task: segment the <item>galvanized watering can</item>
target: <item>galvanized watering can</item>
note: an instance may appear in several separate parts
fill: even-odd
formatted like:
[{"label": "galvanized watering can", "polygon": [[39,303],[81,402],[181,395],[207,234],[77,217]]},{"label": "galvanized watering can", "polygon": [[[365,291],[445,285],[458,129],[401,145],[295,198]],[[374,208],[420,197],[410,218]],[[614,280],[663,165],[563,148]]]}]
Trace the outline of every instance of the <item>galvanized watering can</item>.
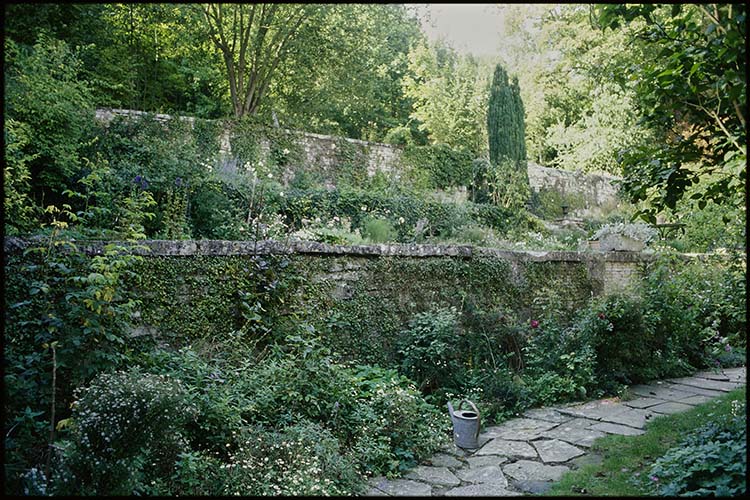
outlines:
[{"label": "galvanized watering can", "polygon": [[[460,448],[473,449],[479,448],[478,439],[480,428],[480,415],[478,410],[474,404],[468,400],[461,400],[458,406],[458,409],[454,411],[454,409],[450,402],[447,403],[448,409],[453,425],[453,432],[455,444]],[[465,410],[461,410],[463,403],[467,403],[471,407],[473,411]]]}]

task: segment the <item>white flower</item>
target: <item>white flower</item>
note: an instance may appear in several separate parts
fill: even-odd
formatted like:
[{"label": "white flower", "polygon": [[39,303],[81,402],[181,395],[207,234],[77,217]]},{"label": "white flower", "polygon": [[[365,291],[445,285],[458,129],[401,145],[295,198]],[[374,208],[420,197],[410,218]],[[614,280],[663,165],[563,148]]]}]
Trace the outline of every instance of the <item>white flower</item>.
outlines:
[{"label": "white flower", "polygon": [[268,176],[269,179],[272,179],[273,178],[273,174],[271,173],[269,173]]}]

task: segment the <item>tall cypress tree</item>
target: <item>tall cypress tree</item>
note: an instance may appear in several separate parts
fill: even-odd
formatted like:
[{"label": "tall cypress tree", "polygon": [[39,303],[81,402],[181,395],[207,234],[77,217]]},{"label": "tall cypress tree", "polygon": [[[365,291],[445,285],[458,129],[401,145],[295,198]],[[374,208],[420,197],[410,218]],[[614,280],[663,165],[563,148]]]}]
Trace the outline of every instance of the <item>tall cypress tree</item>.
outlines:
[{"label": "tall cypress tree", "polygon": [[488,128],[490,159],[490,163],[497,164],[504,158],[516,163],[526,160],[524,112],[518,81],[516,77],[510,83],[506,72],[499,63],[495,69],[492,84],[490,91],[488,117]]},{"label": "tall cypress tree", "polygon": [[508,207],[513,206],[520,208],[526,200],[530,191],[526,158],[524,112],[518,81],[514,76],[511,84],[505,71],[499,63],[495,69],[490,90],[488,117],[488,133],[491,170],[491,190],[490,197],[494,202]]}]

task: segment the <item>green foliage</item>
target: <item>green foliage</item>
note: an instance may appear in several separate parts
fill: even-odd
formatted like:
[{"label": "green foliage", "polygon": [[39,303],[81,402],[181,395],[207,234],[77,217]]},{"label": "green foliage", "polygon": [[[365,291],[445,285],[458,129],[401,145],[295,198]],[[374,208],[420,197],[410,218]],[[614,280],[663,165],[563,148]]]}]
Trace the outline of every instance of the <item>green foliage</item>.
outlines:
[{"label": "green foliage", "polygon": [[93,124],[93,106],[88,82],[80,78],[81,66],[80,55],[63,41],[40,35],[32,48],[26,48],[8,40],[5,47],[4,72],[5,77],[4,116],[11,122],[6,123],[5,137],[10,140],[10,167],[16,170],[17,182],[24,183],[24,171],[28,171],[32,197],[39,203],[46,196],[46,203],[60,202],[60,192],[67,187],[70,178],[78,175],[81,168],[81,155]]},{"label": "green foliage", "polygon": [[397,235],[396,231],[387,219],[377,218],[369,218],[364,221],[362,228],[362,236],[373,243],[382,243],[394,241]]},{"label": "green foliage", "polygon": [[568,213],[572,212],[578,209],[586,208],[586,203],[583,195],[579,195],[574,193],[561,193],[556,190],[544,188],[537,190],[531,190],[531,195],[529,201],[529,211],[545,220],[551,220],[563,217],[563,206],[567,207]]},{"label": "green foliage", "polygon": [[[422,189],[445,189],[453,187],[468,186],[471,181],[471,168],[473,156],[469,151],[452,147],[446,144],[434,144],[425,146],[409,145],[404,148],[401,159],[401,163],[408,171],[408,175],[415,179],[415,184]],[[427,175],[425,186],[420,186],[419,179],[421,175]]]},{"label": "green foliage", "polygon": [[524,114],[517,77],[510,83],[506,71],[499,63],[495,68],[492,83],[490,88],[489,107],[487,118],[487,124],[489,141],[490,163],[497,165],[504,159],[509,160],[514,164],[526,160]]},{"label": "green foliage", "polygon": [[337,191],[317,190],[286,190],[283,196],[269,195],[266,210],[271,213],[278,213],[284,216],[285,222],[292,230],[304,227],[303,220],[316,220],[339,222],[349,218],[351,230],[362,229],[365,221],[371,217],[387,219],[397,232],[396,242],[420,242],[432,238],[448,238],[459,228],[471,223],[475,223],[494,228],[504,234],[510,227],[526,224],[524,214],[492,205],[468,203],[461,204],[445,203],[424,199],[408,193],[393,195],[383,193],[345,188]]},{"label": "green foliage", "polygon": [[135,368],[128,371],[100,375],[87,387],[79,392],[73,405],[72,426],[69,443],[63,445],[59,477],[54,479],[58,494],[126,495],[150,492],[152,479],[171,475],[178,455],[185,447],[184,437],[180,432],[185,423],[195,417],[195,410],[187,403],[186,388],[179,382],[168,378],[143,373]]},{"label": "green foliage", "polygon": [[23,150],[28,147],[30,140],[30,128],[28,124],[20,123],[12,119],[5,119],[4,127],[5,163],[3,173],[3,194],[4,222],[6,234],[11,235],[30,230],[33,226],[34,206],[29,199],[31,178],[28,163],[36,158],[39,153],[28,154]]},{"label": "green foliage", "polygon": [[487,91],[490,69],[472,56],[461,56],[452,48],[443,42],[437,42],[433,44],[423,42],[413,45],[408,54],[408,70],[402,80],[405,95],[413,100],[413,110],[410,116],[418,123],[419,131],[427,132],[431,143],[446,144],[457,149],[470,151],[472,156],[480,156],[486,150],[486,132],[484,128],[486,112]]},{"label": "green foliage", "polygon": [[228,494],[260,496],[261,495],[348,495],[364,492],[364,487],[351,458],[340,455],[340,443],[328,430],[315,423],[306,422],[287,426],[281,431],[270,432],[262,429],[245,430],[238,438],[239,447],[230,457],[230,462],[227,467],[224,492]]},{"label": "green foliage", "polygon": [[402,357],[401,368],[405,374],[417,382],[422,391],[431,392],[438,388],[453,388],[458,387],[462,371],[457,349],[460,342],[460,335],[457,312],[455,308],[450,308],[417,314],[410,322],[408,329],[401,332],[398,343],[399,353]]},{"label": "green foliage", "polygon": [[747,452],[747,436],[746,403],[735,399],[732,403],[732,415],[725,415],[700,427],[692,432],[676,446],[670,449],[651,466],[649,476],[652,480],[652,491],[658,496],[738,496],[746,494]]},{"label": "green foliage", "polygon": [[623,188],[632,200],[649,202],[637,215],[653,223],[657,213],[667,208],[673,209],[692,185],[700,184],[702,189],[692,192],[691,198],[699,201],[699,208],[703,208],[708,201],[734,206],[743,205],[746,170],[746,130],[743,110],[746,106],[745,51],[745,5],[710,4],[682,6],[636,6],[608,5],[597,8],[600,26],[615,29],[623,22],[632,24],[642,16],[643,22],[634,41],[653,54],[645,65],[633,65],[635,88],[639,106],[645,117],[658,133],[659,140],[647,142],[633,148],[623,156]]},{"label": "green foliage", "polygon": [[[350,494],[364,491],[366,474],[396,474],[433,453],[447,438],[445,417],[422,400],[409,380],[393,371],[371,366],[346,367],[334,361],[329,351],[307,333],[287,338],[284,345],[275,345],[268,354],[240,359],[222,356],[210,360],[186,348],[180,351],[154,351],[139,358],[145,368],[101,377],[82,393],[71,421],[72,428],[62,462],[59,486],[66,492],[72,480],[83,480],[89,486],[101,467],[89,468],[98,462],[105,464],[115,480],[95,490],[150,494],[281,494]],[[137,428],[145,418],[151,424],[145,429]],[[100,431],[92,438],[85,430]],[[162,405],[171,404],[166,414]],[[100,449],[110,455],[99,456]]]},{"label": "green foliage", "polygon": [[387,132],[383,139],[383,143],[394,145],[403,146],[412,145],[414,140],[410,128],[403,126],[399,126],[391,129]]},{"label": "green foliage", "polygon": [[677,256],[664,255],[646,268],[646,276],[642,293],[649,305],[649,316],[655,324],[656,334],[660,337],[673,339],[675,349],[681,359],[695,367],[714,365],[735,348],[746,349],[746,291],[744,286],[746,271],[744,260],[718,258],[704,262],[683,263]]}]

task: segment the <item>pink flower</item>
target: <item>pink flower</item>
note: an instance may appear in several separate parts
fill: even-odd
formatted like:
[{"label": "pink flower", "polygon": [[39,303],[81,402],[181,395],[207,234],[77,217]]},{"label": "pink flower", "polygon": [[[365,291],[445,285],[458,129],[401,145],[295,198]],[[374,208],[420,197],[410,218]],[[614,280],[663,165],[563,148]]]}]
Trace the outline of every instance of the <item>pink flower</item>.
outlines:
[{"label": "pink flower", "polygon": [[531,320],[530,323],[531,327],[533,328],[537,328],[539,325],[539,321],[535,320]]},{"label": "pink flower", "polygon": [[601,313],[598,313],[598,317],[601,319],[605,319],[606,317],[604,313],[603,312],[599,312]]}]

